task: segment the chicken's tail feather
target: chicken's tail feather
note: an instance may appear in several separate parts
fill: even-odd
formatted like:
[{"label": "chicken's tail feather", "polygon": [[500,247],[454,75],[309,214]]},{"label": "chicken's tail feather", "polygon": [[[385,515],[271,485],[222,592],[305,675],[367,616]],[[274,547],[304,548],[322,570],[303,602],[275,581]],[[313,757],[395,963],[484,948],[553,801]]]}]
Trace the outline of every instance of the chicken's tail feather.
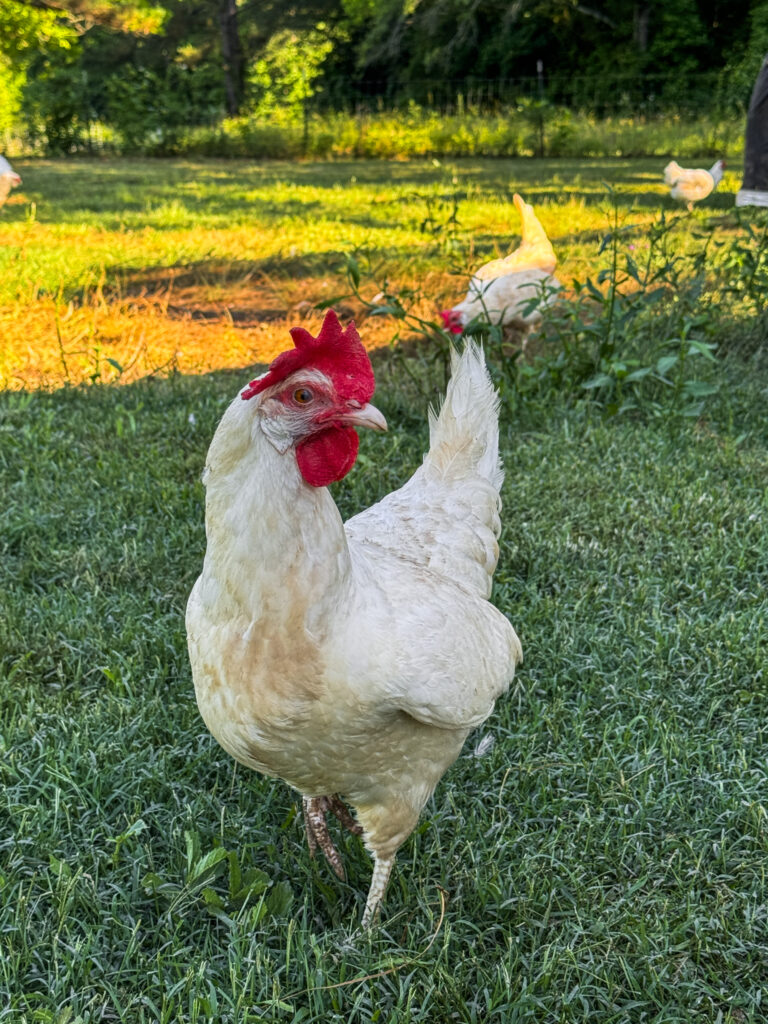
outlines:
[{"label": "chicken's tail feather", "polygon": [[513,201],[518,211],[521,221],[521,230],[522,244],[527,246],[540,247],[544,249],[551,250],[554,255],[550,241],[543,226],[537,216],[532,205],[525,202],[519,194],[515,193],[513,197]]},{"label": "chicken's tail feather", "polygon": [[488,373],[482,350],[472,340],[467,340],[463,353],[452,352],[452,375],[439,413],[432,408],[429,415],[430,435],[430,449],[425,461],[439,471],[445,477],[466,476],[467,472],[473,470],[492,485],[496,490],[500,490],[504,475],[499,456],[498,416],[499,398]]}]

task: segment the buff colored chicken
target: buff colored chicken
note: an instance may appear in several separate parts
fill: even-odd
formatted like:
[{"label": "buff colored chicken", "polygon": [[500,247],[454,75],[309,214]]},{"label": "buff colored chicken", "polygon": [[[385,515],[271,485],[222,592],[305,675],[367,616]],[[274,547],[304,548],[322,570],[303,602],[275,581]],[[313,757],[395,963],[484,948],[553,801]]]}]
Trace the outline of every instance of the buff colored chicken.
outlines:
[{"label": "buff colored chicken", "polygon": [[369,402],[374,389],[373,369],[353,324],[344,329],[330,311],[317,338],[298,326],[291,331],[296,348],[275,358],[267,373],[242,389],[224,414],[210,446],[205,471],[207,552],[186,609],[189,651],[199,711],[214,737],[238,762],[282,780],[301,793],[310,854],[320,849],[340,878],[345,871],[325,821],[328,811],[362,837],[375,862],[362,925],[374,922],[398,849],[413,831],[424,806],[471,731],[491,714],[496,699],[506,691],[523,654],[512,625],[489,601],[498,548],[501,471],[498,453],[498,403],[479,349],[471,342],[457,359],[440,414],[430,418],[431,445],[422,465],[405,485],[344,524],[327,486],[352,470],[359,446],[355,426],[386,430],[384,416]]},{"label": "buff colored chicken", "polygon": [[723,177],[725,165],[724,160],[717,160],[709,170],[701,169],[689,169],[683,168],[673,160],[664,167],[664,182],[670,189],[671,198],[685,203],[689,211],[693,208],[694,203],[707,197],[717,186]]},{"label": "buff colored chicken", "polygon": [[[551,304],[560,284],[553,275],[557,261],[553,248],[531,205],[526,203],[517,192],[512,198],[520,215],[522,240],[520,246],[506,257],[486,263],[473,274],[465,300],[450,309],[441,312],[446,329],[459,335],[471,321],[478,319],[492,324],[511,325],[527,333],[542,320],[542,310]],[[535,298],[540,299],[535,308],[530,308]]]}]

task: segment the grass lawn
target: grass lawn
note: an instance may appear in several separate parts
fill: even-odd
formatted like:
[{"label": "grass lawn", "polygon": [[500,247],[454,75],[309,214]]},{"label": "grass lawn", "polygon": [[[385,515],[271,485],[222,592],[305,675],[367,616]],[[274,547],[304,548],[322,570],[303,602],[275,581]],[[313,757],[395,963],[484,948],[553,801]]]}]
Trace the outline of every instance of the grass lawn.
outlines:
[{"label": "grass lawn", "polygon": [[[370,877],[370,860],[355,838],[343,837],[347,883],[307,855],[299,806],[292,791],[235,765],[208,735],[195,706],[185,646],[182,610],[204,554],[201,466],[218,417],[249,372],[173,373],[112,386],[60,387],[62,370],[9,378],[0,408],[0,1017],[16,1024],[95,1022],[376,1022],[584,1024],[762,1024],[768,995],[768,596],[768,433],[765,364],[720,363],[720,388],[704,418],[644,414],[604,420],[596,407],[557,396],[504,407],[504,529],[494,599],[519,631],[526,657],[515,686],[445,778],[399,858],[377,933],[354,935]],[[228,185],[226,164],[37,164],[23,169],[27,201],[41,189],[36,223],[16,203],[0,213],[1,259],[18,261],[15,287],[1,274],[6,325],[48,303],[64,325],[82,315],[97,317],[86,351],[114,306],[140,322],[155,285],[190,265],[180,324],[209,333],[211,364],[248,363],[262,351],[250,340],[232,356],[223,321],[191,312],[229,308],[230,286],[274,303],[275,344],[282,344],[301,281],[325,281],[344,249],[355,207],[371,218],[370,196],[382,192],[382,224],[359,226],[366,248],[380,247],[401,281],[432,274],[448,285],[434,240],[420,232],[413,189],[440,189],[443,171],[426,165],[356,166],[359,193],[333,189],[340,167],[239,166]],[[345,518],[402,483],[418,464],[427,441],[422,357],[376,354],[377,402],[391,423],[388,435],[363,434],[359,463],[334,494]],[[510,241],[511,190],[542,197],[542,220],[559,226],[564,265],[595,257],[604,166],[582,168],[582,198],[566,198],[573,186],[536,185],[527,162],[464,167],[499,199],[461,200],[466,233],[487,214],[486,252],[499,231]],[[247,225],[234,178],[262,174],[257,209],[274,202],[274,235]],[[206,195],[179,201],[179,225],[140,225],[173,192],[192,195],[203,169],[209,175]],[[320,232],[313,248],[289,240],[313,189]],[[651,167],[637,165],[638,189],[626,215],[651,212]],[[132,211],[129,167],[157,189]],[[79,380],[74,346],[58,350]],[[704,227],[723,195],[692,218]],[[217,230],[221,249],[203,256]],[[229,317],[234,335],[252,329]]]},{"label": "grass lawn", "polygon": [[[683,251],[701,228],[728,236],[738,173],[729,171],[719,189],[689,217],[667,197],[662,180],[663,159],[626,160],[474,160],[383,163],[356,161],[314,164],[142,160],[18,162],[24,183],[0,214],[0,387],[57,386],[63,382],[133,380],[158,369],[200,372],[273,358],[296,319],[319,317],[307,306],[345,294],[344,255],[355,253],[370,274],[363,284],[364,295],[373,298],[384,282],[421,291],[415,306],[426,320],[465,295],[468,271],[519,243],[519,221],[511,199],[516,190],[534,204],[557,249],[561,280],[582,279],[608,263],[609,253],[597,258],[597,248],[613,217],[607,183],[617,188],[619,215],[627,240],[636,235],[638,259],[647,247],[647,229],[663,208],[680,221],[672,237]],[[395,328],[378,317],[367,324],[365,336],[371,346],[388,344]],[[349,309],[360,316],[361,306],[347,299]]]}]

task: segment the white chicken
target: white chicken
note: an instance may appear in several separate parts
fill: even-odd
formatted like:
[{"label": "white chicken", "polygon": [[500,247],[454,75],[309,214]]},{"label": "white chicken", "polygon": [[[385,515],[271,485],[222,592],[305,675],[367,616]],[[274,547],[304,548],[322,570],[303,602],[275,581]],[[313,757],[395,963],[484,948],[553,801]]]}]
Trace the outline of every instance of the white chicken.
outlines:
[{"label": "white chicken", "polygon": [[[326,811],[361,835],[375,862],[362,925],[369,926],[378,912],[397,850],[408,837],[439,780],[458,755],[469,732],[490,716],[496,699],[506,691],[523,654],[511,624],[488,600],[498,552],[501,469],[498,452],[498,403],[479,349],[470,342],[454,367],[441,413],[430,417],[431,445],[422,465],[404,486],[344,524],[326,485],[345,476],[356,460],[358,441],[354,426],[386,430],[384,416],[368,402],[374,391],[373,369],[352,322],[343,331],[335,314],[329,310],[317,339],[302,327],[290,331],[296,348],[277,357],[265,374],[245,387],[226,410],[211,444],[205,468],[207,548],[203,568],[189,598],[186,620],[190,658],[199,709],[211,733],[234,758],[251,768],[282,779],[302,794],[309,851],[320,848],[339,877],[345,877],[341,859],[327,832]],[[341,798],[353,805],[356,822]]]},{"label": "white chicken", "polygon": [[[557,261],[553,248],[531,205],[526,203],[517,192],[512,198],[520,215],[522,240],[520,246],[506,257],[488,262],[477,270],[472,277],[466,298],[454,307],[441,313],[446,329],[459,335],[467,325],[476,318],[492,324],[511,325],[525,332],[536,326],[542,318],[542,310],[551,304],[560,284],[553,275]],[[532,309],[532,301],[538,298],[538,304]]]},{"label": "white chicken", "polygon": [[693,208],[693,203],[706,198],[717,186],[723,177],[725,165],[724,160],[717,160],[709,170],[701,169],[689,169],[683,168],[674,161],[670,161],[664,169],[664,182],[670,189],[671,198],[685,203],[689,211]]},{"label": "white chicken", "polygon": [[0,207],[4,204],[12,188],[21,184],[21,177],[16,173],[7,159],[0,155]]}]

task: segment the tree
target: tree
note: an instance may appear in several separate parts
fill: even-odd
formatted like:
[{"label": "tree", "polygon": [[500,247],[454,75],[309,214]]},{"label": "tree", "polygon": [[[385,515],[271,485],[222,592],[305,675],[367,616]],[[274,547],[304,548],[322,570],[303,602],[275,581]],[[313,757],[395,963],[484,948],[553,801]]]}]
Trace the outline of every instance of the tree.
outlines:
[{"label": "tree", "polygon": [[97,25],[120,31],[138,34],[148,34],[160,32],[167,17],[167,10],[161,5],[148,0],[27,0],[23,5],[51,14],[59,23],[68,25],[80,34]]},{"label": "tree", "polygon": [[221,32],[222,69],[224,74],[228,112],[232,117],[239,113],[243,96],[244,68],[243,51],[239,32],[237,0],[219,0],[219,20]]},{"label": "tree", "polygon": [[28,69],[31,63],[38,55],[69,51],[76,43],[75,33],[69,26],[62,24],[56,13],[10,0],[0,0],[0,93],[4,100],[0,107],[0,132],[5,138],[5,149],[19,118]]}]

